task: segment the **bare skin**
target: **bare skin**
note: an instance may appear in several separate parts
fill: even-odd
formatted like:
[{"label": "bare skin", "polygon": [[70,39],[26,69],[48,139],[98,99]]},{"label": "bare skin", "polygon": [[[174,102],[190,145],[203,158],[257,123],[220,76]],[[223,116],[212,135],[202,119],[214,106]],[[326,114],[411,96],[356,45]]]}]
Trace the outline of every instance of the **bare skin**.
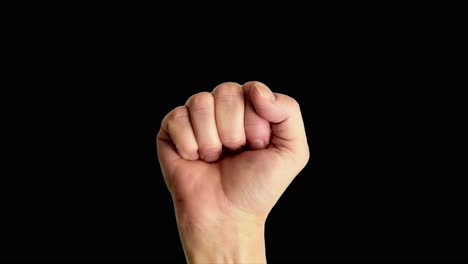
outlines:
[{"label": "bare skin", "polygon": [[188,263],[266,263],[264,236],[264,225],[269,212],[294,178],[305,166],[309,158],[309,150],[299,105],[293,98],[279,93],[272,93],[267,86],[259,82],[248,82],[243,85],[235,83],[221,83],[211,93],[205,92],[198,93],[190,97],[185,105],[177,107],[167,114],[163,120],[157,139],[158,155],[164,177],[173,198],[180,236]]}]

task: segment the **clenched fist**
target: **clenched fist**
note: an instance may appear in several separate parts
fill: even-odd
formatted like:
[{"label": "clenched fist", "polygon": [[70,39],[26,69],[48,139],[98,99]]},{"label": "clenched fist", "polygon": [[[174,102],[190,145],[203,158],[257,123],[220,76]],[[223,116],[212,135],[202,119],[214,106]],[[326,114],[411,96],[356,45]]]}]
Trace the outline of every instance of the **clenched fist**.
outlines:
[{"label": "clenched fist", "polygon": [[203,92],[191,96],[183,106],[176,107],[164,117],[157,139],[158,155],[164,177],[173,198],[180,236],[188,263],[217,263],[224,262],[247,263],[261,263],[266,261],[263,234],[264,223],[270,211],[292,180],[305,166],[309,158],[309,150],[299,105],[294,99],[286,95],[271,92],[267,86],[259,82],[249,82],[242,85],[235,83],[221,83],[211,93]]}]

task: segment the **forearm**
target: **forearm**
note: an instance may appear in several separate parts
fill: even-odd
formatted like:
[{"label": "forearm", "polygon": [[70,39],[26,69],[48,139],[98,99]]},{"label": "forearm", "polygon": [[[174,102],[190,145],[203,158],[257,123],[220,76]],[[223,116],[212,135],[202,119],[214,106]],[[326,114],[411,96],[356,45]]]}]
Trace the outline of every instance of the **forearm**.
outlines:
[{"label": "forearm", "polygon": [[187,261],[189,264],[208,263],[266,263],[264,235],[264,223],[260,222],[246,222],[222,221],[216,224],[197,226],[193,224],[179,221],[178,226]]}]

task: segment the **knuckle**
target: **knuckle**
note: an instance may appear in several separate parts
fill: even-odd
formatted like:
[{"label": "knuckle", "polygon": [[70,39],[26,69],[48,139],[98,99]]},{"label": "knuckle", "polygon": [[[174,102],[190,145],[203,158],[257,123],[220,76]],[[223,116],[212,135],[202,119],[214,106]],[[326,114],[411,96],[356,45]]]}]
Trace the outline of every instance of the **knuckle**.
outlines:
[{"label": "knuckle", "polygon": [[269,134],[271,132],[269,123],[263,122],[263,119],[262,122],[255,122],[249,121],[244,123],[245,134],[246,133],[247,134],[253,133],[257,135]]},{"label": "knuckle", "polygon": [[186,146],[182,148],[180,152],[181,152],[181,156],[186,159],[195,159],[195,158],[198,154],[198,149],[194,147],[188,146]]},{"label": "knuckle", "polygon": [[214,145],[207,145],[201,146],[200,145],[199,150],[202,155],[216,154],[219,154],[222,150],[222,146],[221,144],[217,145],[218,144]]},{"label": "knuckle", "polygon": [[166,129],[167,121],[168,117],[167,115],[161,120],[160,125],[161,129]]},{"label": "knuckle", "polygon": [[185,142],[182,144],[176,144],[177,149],[179,149],[183,152],[187,154],[192,154],[197,152],[198,151],[198,147],[197,145],[192,143],[193,142],[187,143],[189,142]]},{"label": "knuckle", "polygon": [[246,139],[245,137],[238,137],[228,136],[224,136],[221,140],[224,146],[230,147],[233,146],[235,147],[245,145]]},{"label": "knuckle", "polygon": [[212,109],[214,104],[214,99],[212,95],[210,93],[206,92],[200,92],[190,97],[187,102],[187,105],[191,110],[204,112],[208,111]]},{"label": "knuckle", "polygon": [[299,102],[295,99],[291,97],[289,97],[289,103],[291,106],[292,107],[296,109],[299,109],[300,107]]},{"label": "knuckle", "polygon": [[184,106],[179,106],[178,108],[177,106],[174,110],[173,109],[169,115],[169,121],[177,121],[184,120],[188,119],[188,111],[186,107]]},{"label": "knuckle", "polygon": [[213,90],[213,94],[217,100],[225,102],[230,103],[236,100],[236,98],[243,98],[243,93],[242,88],[239,84],[232,82],[226,82],[219,85]]},{"label": "knuckle", "polygon": [[258,81],[249,81],[247,82],[243,85],[248,86],[258,86],[262,85],[263,86],[267,86],[263,83]]},{"label": "knuckle", "polygon": [[295,99],[291,97],[287,96],[285,97],[286,99],[286,105],[288,105],[290,109],[291,109],[296,112],[300,112],[301,110],[300,111],[300,106],[299,102]]}]

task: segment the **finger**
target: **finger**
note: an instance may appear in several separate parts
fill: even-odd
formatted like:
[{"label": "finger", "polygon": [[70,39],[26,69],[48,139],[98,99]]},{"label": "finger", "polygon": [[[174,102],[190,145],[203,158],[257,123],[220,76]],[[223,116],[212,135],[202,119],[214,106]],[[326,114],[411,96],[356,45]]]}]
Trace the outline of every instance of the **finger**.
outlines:
[{"label": "finger", "polygon": [[245,85],[244,83],[243,88],[245,104],[244,123],[244,127],[246,138],[247,143],[250,148],[258,150],[259,149],[265,149],[268,145],[270,141],[270,135],[271,131],[269,122],[258,115],[253,108],[252,103],[250,97],[250,93],[251,85]]},{"label": "finger", "polygon": [[189,98],[186,105],[187,105],[193,130],[197,141],[200,158],[208,162],[216,161],[220,157],[222,149],[222,145],[218,135],[215,118],[214,103],[214,99],[211,93],[206,92],[202,92],[196,94]]},{"label": "finger", "polygon": [[168,133],[162,129],[158,132],[157,141],[157,153],[161,169],[164,177],[164,179],[168,188],[171,193],[173,180],[172,176],[178,165],[180,165],[187,161],[180,157],[173,143],[169,138]]},{"label": "finger", "polygon": [[213,91],[215,106],[215,116],[217,129],[222,145],[233,151],[241,148],[246,142],[244,127],[244,96],[242,86],[236,83],[228,82],[218,85]]},{"label": "finger", "polygon": [[[157,139],[157,152],[159,161],[161,165],[161,168],[163,172],[163,175],[172,175],[173,168],[174,167],[170,165],[176,164],[183,160],[178,153],[167,132],[165,129],[161,128],[158,134]],[[169,183],[166,178],[166,182],[169,187]]]},{"label": "finger", "polygon": [[[166,183],[170,191],[171,189],[172,181],[169,177],[174,174],[174,170],[176,170],[177,166],[182,165],[186,162],[190,162],[184,159],[198,159],[198,156],[195,138],[188,119],[187,109],[184,107],[180,107],[175,109],[168,114],[163,119],[160,130],[157,136],[157,151],[158,157],[164,177]],[[186,131],[186,133],[181,131]]]},{"label": "finger", "polygon": [[288,96],[277,93],[273,94],[268,87],[262,83],[258,82],[250,82],[246,85],[250,87],[250,92],[251,100],[256,112],[263,118],[271,123],[272,137],[271,142],[273,146],[281,149],[291,151],[302,154],[301,156],[308,160],[309,156],[309,152],[306,135],[300,109],[299,105],[296,100]]},{"label": "finger", "polygon": [[179,106],[166,115],[166,116],[163,120],[162,126],[162,130],[166,132],[166,136],[171,140],[175,147],[179,156],[187,160],[196,160],[199,158],[198,151],[198,147],[196,139],[190,121],[188,109],[184,106]]}]

